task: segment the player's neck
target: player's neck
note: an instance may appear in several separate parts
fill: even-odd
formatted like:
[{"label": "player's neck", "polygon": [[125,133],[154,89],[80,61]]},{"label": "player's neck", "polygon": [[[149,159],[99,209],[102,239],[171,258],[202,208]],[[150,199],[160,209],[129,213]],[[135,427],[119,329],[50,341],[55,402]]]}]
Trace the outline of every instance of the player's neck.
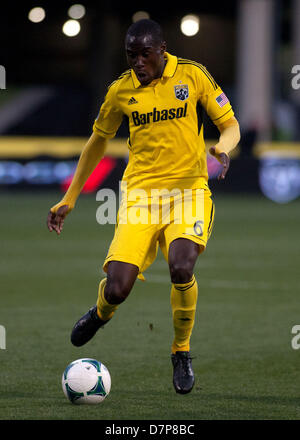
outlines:
[{"label": "player's neck", "polygon": [[153,79],[156,79],[161,78],[163,74],[165,67],[167,63],[167,59],[165,58],[163,58],[159,71],[158,75]]}]

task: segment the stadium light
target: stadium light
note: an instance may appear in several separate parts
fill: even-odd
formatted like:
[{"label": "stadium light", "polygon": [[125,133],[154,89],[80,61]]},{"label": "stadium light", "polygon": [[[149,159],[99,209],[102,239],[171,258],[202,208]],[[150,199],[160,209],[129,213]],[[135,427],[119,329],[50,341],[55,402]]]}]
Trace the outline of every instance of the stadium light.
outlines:
[{"label": "stadium light", "polygon": [[149,19],[150,17],[149,13],[145,11],[137,11],[137,12],[133,14],[132,19],[133,22],[136,22],[142,19]]},{"label": "stadium light", "polygon": [[198,16],[194,15],[187,15],[182,18],[181,23],[181,30],[184,35],[189,36],[193,36],[197,34],[199,30],[200,25],[200,21]]},{"label": "stadium light", "polygon": [[35,7],[31,9],[28,14],[28,18],[31,22],[36,23],[43,21],[46,15],[45,11],[43,8],[39,7]]},{"label": "stadium light", "polygon": [[62,29],[63,32],[66,36],[71,37],[78,35],[81,29],[80,23],[76,20],[70,19],[65,22]]},{"label": "stadium light", "polygon": [[68,13],[69,17],[73,19],[78,19],[76,20],[83,18],[86,12],[86,11],[85,7],[81,4],[74,4],[68,9]]}]

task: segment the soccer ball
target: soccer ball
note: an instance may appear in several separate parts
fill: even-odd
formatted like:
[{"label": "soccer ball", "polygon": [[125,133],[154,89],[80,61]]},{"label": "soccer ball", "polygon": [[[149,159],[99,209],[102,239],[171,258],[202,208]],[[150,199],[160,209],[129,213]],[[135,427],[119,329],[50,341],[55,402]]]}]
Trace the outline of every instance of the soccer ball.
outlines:
[{"label": "soccer ball", "polygon": [[83,358],[71,362],[66,368],[62,376],[62,386],[65,396],[74,404],[97,404],[103,401],[110,392],[111,384],[111,378],[108,370],[103,363],[97,360],[89,358]]}]

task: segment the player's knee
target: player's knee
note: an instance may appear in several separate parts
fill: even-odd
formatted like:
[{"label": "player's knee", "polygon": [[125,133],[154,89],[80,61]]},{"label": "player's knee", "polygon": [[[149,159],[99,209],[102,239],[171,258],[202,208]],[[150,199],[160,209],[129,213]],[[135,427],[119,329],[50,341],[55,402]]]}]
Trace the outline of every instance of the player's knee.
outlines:
[{"label": "player's knee", "polygon": [[169,267],[170,269],[170,274],[172,283],[180,284],[181,283],[188,283],[191,279],[193,275],[193,266],[188,262],[190,261],[186,261],[184,262],[176,262],[170,263]]},{"label": "player's knee", "polygon": [[121,283],[123,282],[119,280],[113,281],[115,280],[109,280],[111,281],[107,281],[107,285],[106,285],[104,294],[105,298],[109,304],[119,304],[123,302],[126,299],[130,292],[130,288],[125,285],[127,284]]}]

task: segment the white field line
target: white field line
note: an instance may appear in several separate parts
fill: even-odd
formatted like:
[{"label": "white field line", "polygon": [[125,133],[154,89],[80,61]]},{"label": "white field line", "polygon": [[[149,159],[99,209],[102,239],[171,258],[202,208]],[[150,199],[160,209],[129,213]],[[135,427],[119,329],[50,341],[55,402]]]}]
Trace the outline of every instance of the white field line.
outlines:
[{"label": "white field line", "polygon": [[[237,280],[218,280],[198,278],[198,283],[199,287],[220,288],[230,289],[259,290],[289,290],[293,288],[289,284],[285,285],[279,285],[274,283],[261,281]],[[155,284],[166,284],[171,285],[170,277],[166,275],[156,274],[149,274],[145,274],[146,281]]]},{"label": "white field line", "polygon": [[[238,268],[243,269],[253,269],[257,268],[259,269],[270,268],[274,269],[275,268],[283,268],[285,263],[281,261],[277,263],[260,260],[245,260],[233,261],[229,262],[222,258],[218,259],[211,260],[205,259],[207,260],[201,260],[201,262],[197,262],[195,266],[195,270],[200,270],[204,268],[215,268],[217,264],[217,266],[222,265],[222,267]],[[159,260],[158,262],[156,259],[152,266],[155,271],[165,271],[167,267],[167,262],[164,260]],[[289,267],[287,263],[285,267]]]}]

